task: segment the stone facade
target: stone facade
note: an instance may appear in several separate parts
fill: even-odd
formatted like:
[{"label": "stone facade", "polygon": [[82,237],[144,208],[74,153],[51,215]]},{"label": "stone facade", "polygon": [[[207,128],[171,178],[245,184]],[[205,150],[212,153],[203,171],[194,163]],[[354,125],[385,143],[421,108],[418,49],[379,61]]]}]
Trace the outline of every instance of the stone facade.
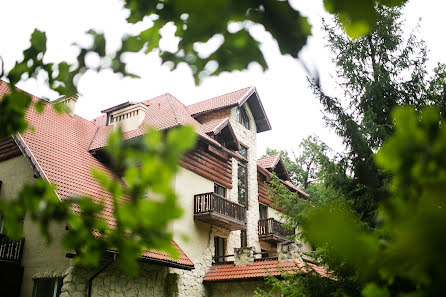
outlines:
[{"label": "stone facade", "polygon": [[[258,228],[257,228],[259,217],[258,195],[257,170],[256,134],[257,134],[255,122],[252,114],[246,103],[244,105],[250,124],[250,130],[247,129],[236,120],[236,108],[231,108],[230,122],[233,128],[237,138],[241,144],[247,148],[247,156],[248,162],[247,166],[248,178],[247,184],[248,188],[247,223],[247,246],[253,247],[255,252],[260,252],[261,250],[258,235]],[[233,189],[231,192],[231,200],[237,202],[238,198],[238,189],[237,176],[238,162],[233,158]],[[227,247],[231,249],[240,247],[240,231],[232,232],[231,236],[238,237],[239,239],[236,246]]]},{"label": "stone facade", "polygon": [[243,248],[234,249],[234,265],[237,266],[244,266],[249,265],[254,263],[254,258],[253,251],[252,247],[241,247]]},{"label": "stone facade", "polygon": [[250,297],[254,296],[254,293],[258,288],[266,291],[270,289],[270,286],[266,285],[264,281],[241,281],[239,282],[213,283],[208,285],[209,297]]},{"label": "stone facade", "polygon": [[[168,267],[146,263],[140,264],[139,274],[135,277],[128,276],[119,270],[114,262],[95,278],[92,283],[92,292],[91,296],[96,297],[119,297],[123,296],[130,297],[140,297],[144,296],[151,297],[168,297],[175,296],[171,283],[171,277],[168,277]],[[87,296],[88,285],[88,281],[100,268],[92,269],[83,268],[72,265],[66,270],[62,290],[60,297],[83,297]],[[102,263],[101,267],[107,263]]]},{"label": "stone facade", "polygon": [[295,259],[299,259],[301,260],[302,249],[302,245],[294,242],[288,242],[284,243],[279,243],[277,249],[279,253],[278,258],[280,262],[283,262],[292,261]]}]

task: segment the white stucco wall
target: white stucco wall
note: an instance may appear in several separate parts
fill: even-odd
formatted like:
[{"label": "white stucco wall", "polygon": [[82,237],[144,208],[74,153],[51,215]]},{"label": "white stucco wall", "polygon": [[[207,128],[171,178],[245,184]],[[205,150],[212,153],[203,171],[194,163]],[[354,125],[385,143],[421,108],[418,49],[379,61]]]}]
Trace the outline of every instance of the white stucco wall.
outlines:
[{"label": "white stucco wall", "polygon": [[[62,276],[69,265],[70,261],[65,257],[66,253],[61,247],[61,239],[65,231],[65,224],[50,224],[50,230],[53,240],[49,246],[41,236],[38,225],[31,221],[30,216],[25,216],[24,225],[25,244],[22,259],[22,263],[24,270],[21,292],[21,297],[27,297],[31,296],[33,287],[33,278],[42,277],[58,277]],[[0,196],[7,199],[15,199],[24,185],[34,183],[33,171],[24,156],[19,156],[0,163],[0,179],[3,183],[2,184]]]}]

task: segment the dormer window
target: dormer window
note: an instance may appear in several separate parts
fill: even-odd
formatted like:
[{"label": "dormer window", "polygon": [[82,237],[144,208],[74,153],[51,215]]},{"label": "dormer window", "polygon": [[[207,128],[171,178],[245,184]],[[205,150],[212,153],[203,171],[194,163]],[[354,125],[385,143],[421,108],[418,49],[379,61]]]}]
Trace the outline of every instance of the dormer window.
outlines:
[{"label": "dormer window", "polygon": [[244,126],[245,128],[249,130],[250,128],[249,122],[249,118],[247,115],[245,108],[242,105],[241,107],[237,107],[236,112],[236,118],[237,122],[238,122]]}]

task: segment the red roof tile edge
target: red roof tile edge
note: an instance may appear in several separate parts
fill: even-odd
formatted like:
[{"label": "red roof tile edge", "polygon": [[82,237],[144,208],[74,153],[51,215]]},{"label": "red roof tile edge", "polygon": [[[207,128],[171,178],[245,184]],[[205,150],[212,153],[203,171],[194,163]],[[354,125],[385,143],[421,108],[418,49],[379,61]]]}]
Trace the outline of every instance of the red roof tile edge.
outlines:
[{"label": "red roof tile edge", "polygon": [[325,269],[314,264],[297,260],[285,262],[280,262],[277,260],[267,260],[265,261],[259,261],[249,265],[243,266],[235,266],[232,262],[231,264],[213,265],[206,274],[203,281],[208,282],[251,280],[264,279],[267,275],[280,276],[284,273],[288,273],[292,274],[299,273],[308,273],[311,271],[318,274],[323,277],[327,277],[333,279]]}]

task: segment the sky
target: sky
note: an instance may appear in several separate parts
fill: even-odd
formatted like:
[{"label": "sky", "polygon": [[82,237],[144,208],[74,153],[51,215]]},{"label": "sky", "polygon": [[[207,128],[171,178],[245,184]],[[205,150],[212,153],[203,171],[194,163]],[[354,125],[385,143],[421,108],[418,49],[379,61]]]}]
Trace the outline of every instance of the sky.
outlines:
[{"label": "sky", "polygon": [[[259,65],[251,64],[247,70],[223,74],[205,79],[200,86],[196,86],[188,66],[180,65],[175,71],[171,71],[165,66],[161,66],[161,61],[156,54],[127,54],[128,70],[139,75],[140,79],[123,78],[108,71],[85,74],[79,82],[78,89],[81,96],[77,103],[75,113],[87,119],[92,119],[101,114],[101,110],[128,101],[142,101],[164,93],[169,92],[186,105],[249,86],[256,86],[258,92],[272,126],[272,130],[258,134],[257,156],[261,156],[267,147],[298,152],[298,145],[302,139],[310,135],[318,135],[327,145],[339,152],[343,149],[341,141],[324,123],[320,104],[309,87],[306,79],[307,75],[300,62],[288,56],[282,56],[275,41],[261,26],[254,28],[255,37],[262,41],[261,49],[265,56],[269,69],[263,73]],[[135,25],[126,24],[125,18],[129,13],[122,8],[121,0],[79,0],[75,1],[59,0],[15,0],[2,3],[0,11],[0,54],[7,70],[13,67],[14,63],[22,57],[21,52],[29,46],[29,37],[35,27],[46,32],[48,40],[47,61],[56,62],[63,60],[74,61],[77,52],[72,43],[87,44],[90,40],[85,33],[90,28],[105,33],[107,40],[107,50],[110,51],[116,48],[123,33],[134,33],[149,25],[150,21]],[[420,27],[418,36],[425,40],[428,49],[429,69],[433,68],[437,62],[446,62],[446,39],[441,37],[441,29],[446,27],[446,19],[443,13],[446,9],[446,3],[440,0],[410,0],[404,10],[407,32],[415,28],[419,21]],[[312,25],[312,34],[299,58],[320,75],[322,87],[328,94],[337,94],[335,87],[334,67],[321,30],[321,18],[329,18],[319,0],[291,1],[292,6],[301,11],[309,20]],[[18,86],[37,96],[56,99],[58,95],[44,88],[40,80],[28,80]],[[175,40],[171,27],[162,32],[165,37],[162,45],[164,49],[175,48]],[[90,57],[87,62],[94,64],[96,58]]]}]

